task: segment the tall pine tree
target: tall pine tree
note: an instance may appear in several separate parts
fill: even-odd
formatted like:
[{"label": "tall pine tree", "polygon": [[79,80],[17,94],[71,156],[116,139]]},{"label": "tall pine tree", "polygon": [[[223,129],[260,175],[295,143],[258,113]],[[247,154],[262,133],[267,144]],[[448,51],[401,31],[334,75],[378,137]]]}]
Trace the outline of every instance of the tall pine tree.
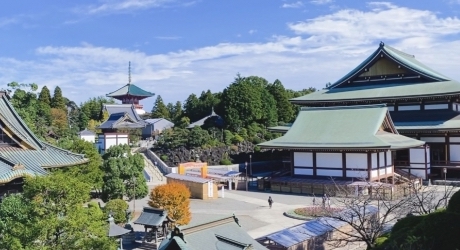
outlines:
[{"label": "tall pine tree", "polygon": [[154,106],[152,109],[151,114],[151,118],[162,118],[169,119],[170,115],[168,109],[164,103],[160,95],[158,95],[155,101]]},{"label": "tall pine tree", "polygon": [[39,94],[38,100],[43,103],[48,105],[49,107],[51,104],[51,95],[49,89],[48,90],[47,86],[44,86]]},{"label": "tall pine tree", "polygon": [[277,79],[274,83],[268,86],[268,90],[270,93],[274,98],[276,102],[276,107],[278,119],[278,121],[286,123],[291,122],[294,118],[294,109],[293,105],[289,102],[289,97],[287,92],[281,82]]},{"label": "tall pine tree", "polygon": [[63,110],[67,112],[66,103],[64,98],[62,94],[62,91],[59,86],[57,86],[54,91],[54,93],[53,97],[51,101],[51,108],[54,108]]}]

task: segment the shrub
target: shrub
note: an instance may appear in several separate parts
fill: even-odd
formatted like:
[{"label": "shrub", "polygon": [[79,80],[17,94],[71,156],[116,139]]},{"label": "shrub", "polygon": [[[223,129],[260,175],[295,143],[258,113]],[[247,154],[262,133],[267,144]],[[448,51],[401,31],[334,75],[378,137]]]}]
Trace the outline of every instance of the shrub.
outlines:
[{"label": "shrub", "polygon": [[232,140],[232,143],[239,143],[244,141],[244,138],[237,134],[235,134]]},{"label": "shrub", "polygon": [[230,165],[233,163],[228,159],[222,159],[220,162],[221,165]]},{"label": "shrub", "polygon": [[340,211],[344,209],[333,207],[329,208],[327,207],[325,208],[321,206],[308,206],[310,207],[299,208],[295,209],[294,212],[299,215],[307,217],[320,217],[329,215],[333,213],[339,212]]},{"label": "shrub", "polygon": [[460,191],[456,191],[458,192],[454,193],[452,197],[450,198],[447,209],[448,212],[456,213],[460,213]]},{"label": "shrub", "polygon": [[119,199],[114,199],[107,202],[104,208],[104,211],[107,217],[111,212],[117,224],[126,222],[127,220],[126,216],[126,212],[129,206],[128,205],[125,200]]},{"label": "shrub", "polygon": [[161,155],[160,157],[162,161],[166,161],[170,158],[166,155]]}]

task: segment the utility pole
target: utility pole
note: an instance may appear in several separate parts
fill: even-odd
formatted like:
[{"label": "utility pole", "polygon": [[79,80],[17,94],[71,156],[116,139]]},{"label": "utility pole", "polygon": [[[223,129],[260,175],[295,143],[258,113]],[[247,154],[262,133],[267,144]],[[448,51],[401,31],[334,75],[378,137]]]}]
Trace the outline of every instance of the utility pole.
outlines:
[{"label": "utility pole", "polygon": [[246,161],[245,163],[245,169],[246,173],[245,177],[246,181],[246,191],[248,191],[248,170],[247,172],[248,167],[248,163]]},{"label": "utility pole", "polygon": [[134,221],[135,213],[135,207],[136,195],[135,191],[136,192],[135,184],[136,182],[136,178],[137,177],[133,176],[133,213],[132,217]]},{"label": "utility pole", "polygon": [[444,193],[445,198],[444,196],[445,200],[445,207],[447,207],[447,187],[446,178],[447,172],[447,168],[443,168],[444,178],[445,194]]}]

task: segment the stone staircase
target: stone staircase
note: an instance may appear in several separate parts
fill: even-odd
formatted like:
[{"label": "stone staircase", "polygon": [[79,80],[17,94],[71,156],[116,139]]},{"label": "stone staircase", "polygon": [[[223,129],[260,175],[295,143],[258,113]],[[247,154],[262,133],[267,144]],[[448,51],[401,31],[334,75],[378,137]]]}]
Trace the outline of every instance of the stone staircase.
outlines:
[{"label": "stone staircase", "polygon": [[147,185],[152,186],[160,185],[166,183],[166,178],[156,165],[155,166],[149,158],[145,154],[148,149],[144,148],[136,148],[131,151],[134,153],[139,153],[144,159],[145,166],[144,167],[144,174],[146,178]]}]

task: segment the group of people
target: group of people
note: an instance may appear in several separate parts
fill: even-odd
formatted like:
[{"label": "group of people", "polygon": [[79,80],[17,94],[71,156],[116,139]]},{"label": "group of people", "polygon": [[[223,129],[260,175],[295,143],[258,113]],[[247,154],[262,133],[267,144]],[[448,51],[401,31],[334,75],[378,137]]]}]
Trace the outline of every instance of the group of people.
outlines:
[{"label": "group of people", "polygon": [[[325,208],[326,208],[326,205],[329,209],[331,207],[330,198],[326,195],[328,194],[324,194],[324,196],[322,198],[322,207]],[[314,198],[313,196],[313,206],[316,206],[316,198],[313,193]]]}]

